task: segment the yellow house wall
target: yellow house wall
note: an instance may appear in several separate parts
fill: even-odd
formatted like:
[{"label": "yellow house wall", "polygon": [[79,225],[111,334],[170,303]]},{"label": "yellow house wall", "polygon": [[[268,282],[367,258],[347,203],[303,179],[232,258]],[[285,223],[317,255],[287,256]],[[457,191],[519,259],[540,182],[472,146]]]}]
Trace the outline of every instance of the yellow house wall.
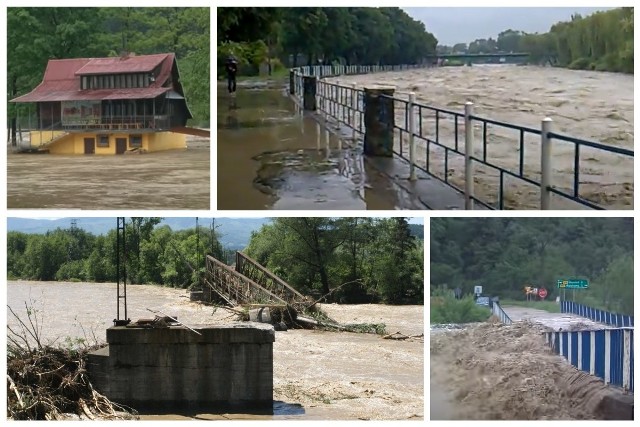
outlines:
[{"label": "yellow house wall", "polygon": [[30,131],[30,143],[32,147],[36,148],[44,142],[45,143],[65,133],[64,131],[54,131],[48,130],[50,131]]},{"label": "yellow house wall", "polygon": [[[84,154],[84,138],[94,138],[96,142],[95,151],[95,155],[113,155],[116,151],[116,138],[125,138],[127,141],[127,150],[133,149],[130,145],[130,138],[131,134],[123,133],[109,133],[109,147],[99,147],[97,143],[99,135],[106,135],[103,133],[71,133],[68,138],[63,138],[47,147],[50,153],[55,154]],[[182,149],[186,148],[186,136],[169,132],[160,132],[156,133],[150,133],[132,134],[142,136],[142,149],[149,152],[176,149]],[[51,134],[46,137],[42,136],[45,142],[51,139]],[[38,146],[40,139],[35,145],[32,139],[32,145]],[[64,132],[58,132],[59,135]]]},{"label": "yellow house wall", "polygon": [[149,151],[158,151],[174,149],[182,149],[186,148],[186,135],[169,132],[159,132],[150,134],[145,148]]}]

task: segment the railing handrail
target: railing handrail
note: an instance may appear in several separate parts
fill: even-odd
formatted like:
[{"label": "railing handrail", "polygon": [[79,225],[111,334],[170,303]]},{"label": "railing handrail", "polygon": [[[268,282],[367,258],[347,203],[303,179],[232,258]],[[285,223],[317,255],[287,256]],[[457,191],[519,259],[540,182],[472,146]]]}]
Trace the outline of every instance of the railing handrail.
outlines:
[{"label": "railing handrail", "polygon": [[[464,195],[467,201],[475,201],[489,209],[496,209],[496,207],[475,197],[472,192],[467,195],[469,188],[461,189],[449,182],[447,172],[448,154],[452,152],[465,157],[465,170],[470,169],[472,161],[485,165],[497,171],[499,175],[498,209],[504,209],[504,177],[512,177],[541,188],[540,205],[541,209],[551,209],[551,195],[555,194],[591,209],[606,209],[596,203],[580,195],[580,175],[586,173],[580,167],[580,147],[586,147],[634,159],[634,150],[619,147],[555,132],[551,128],[552,120],[547,118],[543,119],[541,128],[535,128],[484,117],[473,114],[473,110],[463,112],[459,112],[403,99],[396,96],[381,94],[380,98],[391,100],[395,103],[401,103],[404,108],[404,125],[395,123],[394,128],[400,131],[400,152],[393,152],[411,163],[411,177],[415,177],[413,172],[415,167],[443,182]],[[339,124],[345,124],[355,131],[362,133],[362,116],[360,116],[359,129],[357,123],[350,123],[351,117],[356,117],[355,112],[346,114],[341,109],[360,111],[357,106],[347,105],[341,102],[342,91],[358,91],[358,98],[363,92],[359,89],[343,85],[338,82],[326,82],[325,78],[343,75],[365,74],[380,71],[399,71],[416,68],[423,65],[397,66],[331,66],[307,66],[291,69],[296,88],[301,89],[303,77],[315,77],[321,86],[330,89],[315,94],[321,99],[327,99],[334,113],[338,111],[339,117],[325,110],[325,112],[338,120]],[[519,158],[513,169],[508,169],[487,160],[488,125],[514,130],[520,132],[519,151]],[[552,169],[551,146],[553,140],[571,143],[574,147],[573,174],[573,181],[570,188],[554,187],[551,179]],[[462,118],[471,125],[475,122],[482,124],[482,158],[472,155],[468,157],[458,144],[458,122]],[[526,176],[524,151],[526,135],[535,135],[541,139],[541,162],[540,181]],[[408,136],[412,143],[416,137],[427,142],[427,163],[425,168],[414,163],[416,158],[408,159],[403,155],[402,133]],[[455,148],[439,143],[438,128],[441,114],[452,116],[456,120],[455,137]],[[445,173],[443,179],[431,172],[429,162],[429,150],[431,143],[445,150]],[[422,116],[422,109],[436,112],[436,136],[435,141],[423,135]],[[409,115],[413,115],[416,107],[420,121],[419,132],[414,129],[407,129]],[[293,94],[300,97],[303,91],[291,89]],[[465,202],[465,208],[472,209],[473,203]],[[331,96],[338,94],[335,99]]]},{"label": "railing handrail", "polygon": [[[617,327],[634,327],[634,316],[610,312],[606,310],[598,309],[573,301],[561,300],[561,313],[570,313],[593,320],[594,321]],[[621,324],[617,323],[620,319]]]}]

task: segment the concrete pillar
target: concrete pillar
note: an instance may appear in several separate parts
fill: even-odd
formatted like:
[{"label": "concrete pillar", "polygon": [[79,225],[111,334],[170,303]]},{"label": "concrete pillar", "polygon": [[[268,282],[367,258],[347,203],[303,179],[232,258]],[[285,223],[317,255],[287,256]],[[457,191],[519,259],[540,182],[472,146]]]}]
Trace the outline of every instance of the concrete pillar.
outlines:
[{"label": "concrete pillar", "polygon": [[316,96],[317,78],[314,76],[303,76],[304,89],[303,106],[304,110],[316,111]]},{"label": "concrete pillar", "polygon": [[394,96],[394,88],[378,86],[365,88],[364,111],[365,132],[364,141],[364,151],[366,155],[376,156],[393,157],[394,127],[395,122],[394,115],[394,103],[392,99],[380,97],[381,95]]},{"label": "concrete pillar", "polygon": [[290,70],[289,73],[289,91],[291,95],[294,95],[295,93],[295,75],[293,70]]}]

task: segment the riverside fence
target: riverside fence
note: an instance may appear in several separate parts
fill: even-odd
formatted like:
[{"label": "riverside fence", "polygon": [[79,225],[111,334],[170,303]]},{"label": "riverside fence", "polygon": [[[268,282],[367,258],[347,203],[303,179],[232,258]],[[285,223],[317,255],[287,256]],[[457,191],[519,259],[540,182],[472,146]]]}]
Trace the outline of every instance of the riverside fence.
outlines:
[{"label": "riverside fence", "polygon": [[492,313],[503,323],[507,325],[511,325],[513,323],[509,316],[507,315],[499,304],[498,302],[494,302],[491,306]]},{"label": "riverside fence", "polygon": [[545,333],[547,343],[555,353],[561,355],[577,368],[603,379],[605,384],[611,384],[633,392],[634,388],[633,372],[634,368],[633,333],[633,327],[592,331],[575,331],[549,332]]},{"label": "riverside fence", "polygon": [[617,327],[634,327],[634,316],[613,313],[597,309],[571,301],[561,301],[561,313],[571,313],[605,324]]},{"label": "riverside fence", "polygon": [[[552,194],[591,209],[607,209],[594,201],[581,195],[581,175],[590,173],[581,169],[581,153],[584,149],[595,150],[598,154],[615,155],[617,165],[629,161],[633,167],[634,151],[554,132],[552,118],[543,118],[538,129],[478,116],[475,112],[473,103],[466,103],[462,112],[418,103],[413,92],[405,95],[405,99],[397,97],[394,88],[375,86],[363,88],[326,81],[327,77],[407,70],[424,67],[420,65],[398,66],[307,66],[290,70],[290,94],[297,98],[305,110],[320,111],[325,117],[351,129],[353,139],[363,137],[365,154],[381,156],[398,156],[410,163],[409,179],[415,181],[419,170],[439,180],[464,196],[465,208],[503,209],[508,208],[506,180],[515,180],[521,185],[535,187],[539,193],[539,209],[552,209]],[[573,169],[570,181],[561,186],[555,184],[553,146],[563,143],[573,147]],[[476,167],[486,168],[495,179],[497,188],[496,201],[489,201],[476,195]],[[491,159],[489,143],[496,140],[512,141],[516,159]],[[451,167],[464,170],[463,178],[451,173]],[[401,120],[397,121],[396,112],[400,112]],[[418,160],[419,151],[425,154]],[[537,154],[527,156],[528,151]]]}]

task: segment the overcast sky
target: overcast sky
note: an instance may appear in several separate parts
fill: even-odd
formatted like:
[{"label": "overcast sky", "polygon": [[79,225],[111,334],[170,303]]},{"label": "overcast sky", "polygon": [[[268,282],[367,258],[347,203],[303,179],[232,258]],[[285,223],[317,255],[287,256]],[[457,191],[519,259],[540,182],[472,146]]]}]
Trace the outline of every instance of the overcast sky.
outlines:
[{"label": "overcast sky", "polygon": [[415,19],[424,22],[427,30],[435,35],[439,44],[450,45],[457,43],[468,43],[476,39],[493,37],[495,39],[500,32],[507,29],[519,30],[531,33],[538,32],[547,32],[554,23],[561,21],[569,20],[572,14],[577,12],[584,16],[599,10],[605,10],[610,8],[565,7],[551,8],[499,8],[495,7],[473,8],[466,7],[448,8],[426,7],[422,8],[402,8]]}]

